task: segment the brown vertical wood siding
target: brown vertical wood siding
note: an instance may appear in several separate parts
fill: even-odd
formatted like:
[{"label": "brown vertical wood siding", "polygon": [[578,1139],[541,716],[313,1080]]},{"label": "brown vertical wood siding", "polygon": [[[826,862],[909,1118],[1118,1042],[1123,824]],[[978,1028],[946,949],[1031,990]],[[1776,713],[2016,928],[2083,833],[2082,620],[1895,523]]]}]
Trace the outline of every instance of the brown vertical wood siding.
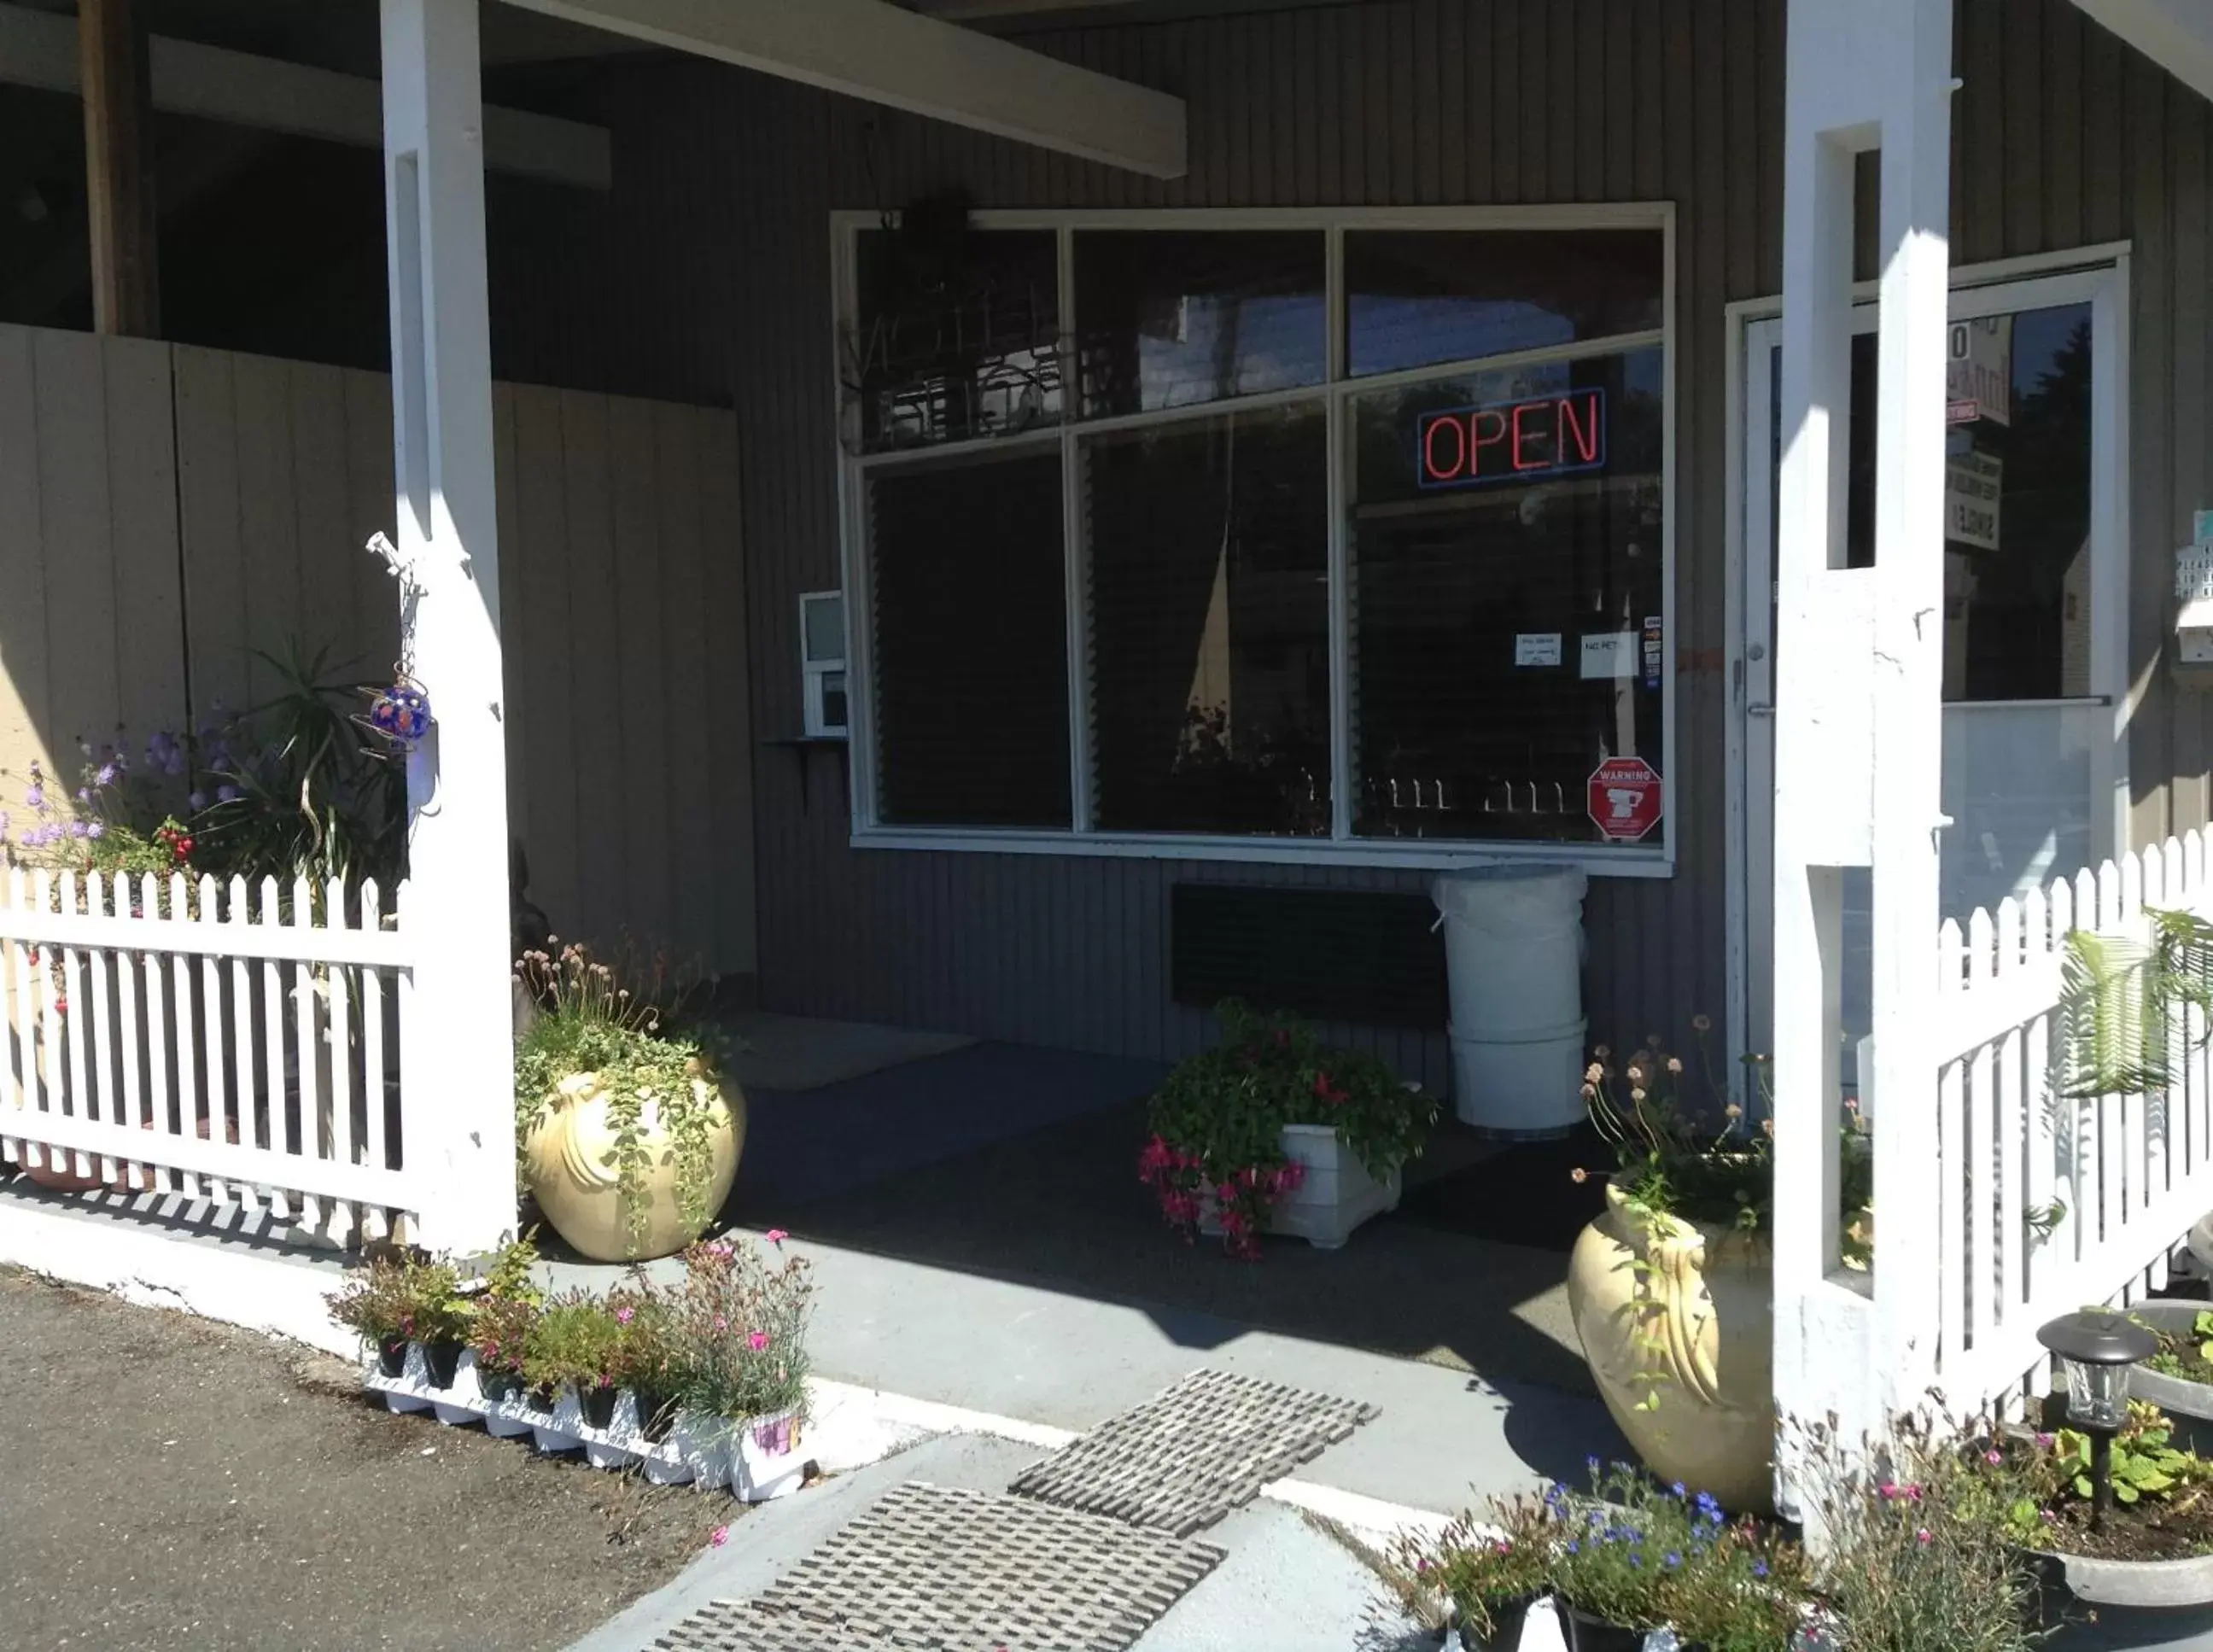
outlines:
[{"label": "brown vertical wood siding", "polygon": [[[281,692],[283,676],[265,655],[327,653],[326,678],[363,681],[390,671],[399,649],[399,604],[389,573],[363,549],[370,532],[393,530],[391,381],[379,373],[146,341],[0,325],[0,813],[28,827],[21,796],[32,763],[74,790],[82,759],[76,745],[210,723]],[[613,948],[629,934],[668,948],[674,966],[746,976],[756,967],[746,681],[713,682],[720,661],[744,654],[734,419],[727,411],[499,382],[493,390],[511,827],[532,849],[533,893],[565,934]]]},{"label": "brown vertical wood siding", "polygon": [[[741,423],[751,679],[758,740],[800,729],[796,594],[838,582],[829,213],[890,205],[958,184],[985,207],[1423,204],[1671,199],[1678,204],[1678,876],[1593,882],[1585,997],[1594,1038],[1673,1031],[1724,1004],[1726,303],[1780,286],[1783,0],[1374,0],[1373,3],[1034,34],[1028,45],[1188,99],[1192,167],[1183,180],[1155,182],[759,76],[692,62],[611,69],[600,112],[616,130],[616,217],[633,247],[620,304],[586,320],[626,389],[727,383]],[[2205,703],[2164,684],[2167,556],[2207,492],[2208,106],[2060,0],[1960,0],[1954,259],[1964,262],[2132,239],[2134,663],[2147,688],[2133,751],[2139,837],[2207,820]],[[1168,1057],[1203,1039],[1204,1018],[1170,1004],[1166,975],[1168,888],[1186,878],[1418,890],[1421,874],[1160,861],[851,850],[838,777],[820,756],[805,808],[795,758],[756,744],[762,991],[771,1007]],[[1443,1038],[1344,1029],[1432,1084],[1448,1073]]]}]

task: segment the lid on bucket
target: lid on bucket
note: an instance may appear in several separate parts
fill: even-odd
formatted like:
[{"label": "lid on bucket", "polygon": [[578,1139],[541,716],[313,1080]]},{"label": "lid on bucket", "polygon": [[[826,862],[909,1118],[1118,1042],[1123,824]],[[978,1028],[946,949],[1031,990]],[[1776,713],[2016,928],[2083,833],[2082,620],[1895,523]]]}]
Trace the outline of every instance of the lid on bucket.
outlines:
[{"label": "lid on bucket", "polygon": [[1545,917],[1580,918],[1580,905],[1588,888],[1588,877],[1579,867],[1537,863],[1477,866],[1440,873],[1432,882],[1432,899],[1442,917],[1487,924]]}]

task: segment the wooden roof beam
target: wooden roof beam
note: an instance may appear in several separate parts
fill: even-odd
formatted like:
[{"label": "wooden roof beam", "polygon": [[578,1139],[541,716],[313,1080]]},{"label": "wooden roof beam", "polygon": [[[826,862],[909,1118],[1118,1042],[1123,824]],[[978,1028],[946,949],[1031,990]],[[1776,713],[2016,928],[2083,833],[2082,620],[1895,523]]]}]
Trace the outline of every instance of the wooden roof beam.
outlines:
[{"label": "wooden roof beam", "polygon": [[2213,100],[2213,7],[2204,0],[2075,0],[2080,9],[2206,99]]},{"label": "wooden roof beam", "polygon": [[1187,119],[1182,100],[875,0],[514,0],[525,9],[1158,178],[1182,177],[1187,168]]}]

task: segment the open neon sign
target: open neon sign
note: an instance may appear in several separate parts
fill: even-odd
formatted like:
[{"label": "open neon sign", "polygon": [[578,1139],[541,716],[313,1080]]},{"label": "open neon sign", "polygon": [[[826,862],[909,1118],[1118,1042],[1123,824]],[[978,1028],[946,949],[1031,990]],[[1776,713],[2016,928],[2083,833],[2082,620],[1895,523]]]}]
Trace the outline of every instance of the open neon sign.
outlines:
[{"label": "open neon sign", "polygon": [[1426,489],[1478,486],[1600,469],[1606,464],[1606,401],[1603,389],[1592,388],[1420,415],[1417,433],[1418,485]]}]

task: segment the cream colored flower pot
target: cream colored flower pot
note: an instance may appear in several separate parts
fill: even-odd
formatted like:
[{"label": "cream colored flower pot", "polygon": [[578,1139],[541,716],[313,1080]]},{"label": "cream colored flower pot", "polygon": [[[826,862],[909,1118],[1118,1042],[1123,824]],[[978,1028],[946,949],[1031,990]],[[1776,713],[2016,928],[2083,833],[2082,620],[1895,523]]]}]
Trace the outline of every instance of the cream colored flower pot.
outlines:
[{"label": "cream colored flower pot", "polygon": [[1569,1279],[1570,1310],[1592,1373],[1611,1415],[1647,1466],[1662,1479],[1710,1492],[1733,1512],[1768,1512],[1772,1503],[1772,1249],[1766,1238],[1679,1219],[1641,1216],[1610,1186],[1607,1211],[1584,1228],[1572,1254]]},{"label": "cream colored flower pot", "polygon": [[[670,1136],[659,1127],[655,1107],[649,1102],[640,1115],[649,1160],[643,1194],[647,1213],[642,1233],[634,1239],[630,1214],[619,1193],[615,1129],[608,1118],[607,1099],[596,1074],[579,1074],[562,1082],[560,1105],[541,1107],[526,1137],[523,1173],[546,1219],[573,1249],[590,1260],[643,1260],[672,1254],[698,1237],[704,1225],[685,1221],[677,1192],[678,1173]],[[710,1221],[729,1195],[743,1143],[746,1113],[742,1093],[726,1077],[716,1090],[705,1208]],[[704,1096],[711,1089],[708,1080],[694,1079],[695,1093]]]}]

